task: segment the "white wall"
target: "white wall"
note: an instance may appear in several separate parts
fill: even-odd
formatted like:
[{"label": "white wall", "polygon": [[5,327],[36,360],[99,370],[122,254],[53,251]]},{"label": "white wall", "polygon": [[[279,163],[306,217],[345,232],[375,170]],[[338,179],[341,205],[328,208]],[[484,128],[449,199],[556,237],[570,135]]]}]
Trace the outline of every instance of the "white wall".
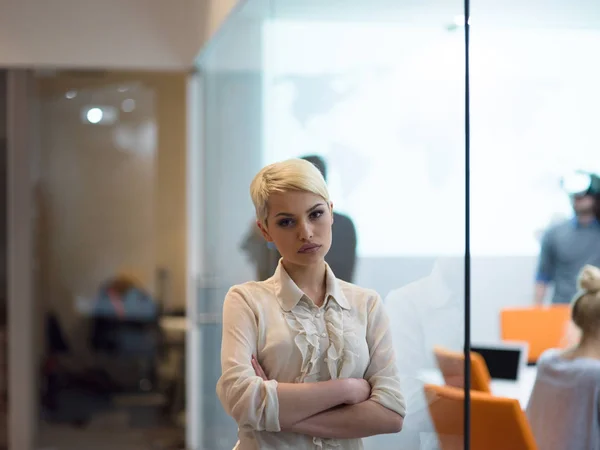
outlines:
[{"label": "white wall", "polygon": [[238,0],[178,0],[174,2],[163,0],[0,0],[0,66],[37,66],[118,69],[116,68],[179,70],[189,68],[202,47],[215,32],[235,5]]},{"label": "white wall", "polygon": [[[185,73],[120,72],[104,76],[84,77],[67,73],[37,80],[40,105],[41,140],[39,161],[35,166],[39,173],[36,185],[36,206],[39,211],[36,223],[36,234],[38,242],[40,298],[45,307],[56,313],[70,342],[85,354],[85,349],[75,343],[85,344],[85,321],[75,306],[76,297],[92,299],[102,283],[120,269],[133,270],[150,292],[156,287],[157,268],[168,271],[167,308],[181,308],[185,307],[186,253],[186,148]],[[120,115],[119,124],[111,126],[91,126],[80,121],[80,109],[95,101],[104,106],[118,108],[124,95],[136,100],[135,112]],[[150,133],[147,141],[140,137],[133,148],[138,151],[125,151],[116,134],[127,133],[149,123],[156,125],[156,135]],[[78,90],[77,98],[67,100],[63,94],[70,89]],[[127,93],[118,92],[116,86],[129,86]]]}]

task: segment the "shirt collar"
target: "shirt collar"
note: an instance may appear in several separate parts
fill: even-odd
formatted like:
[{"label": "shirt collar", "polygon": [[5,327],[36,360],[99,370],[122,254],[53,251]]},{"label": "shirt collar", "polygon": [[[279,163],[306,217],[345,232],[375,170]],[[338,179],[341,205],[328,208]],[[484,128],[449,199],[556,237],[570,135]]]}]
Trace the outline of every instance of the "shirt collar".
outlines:
[{"label": "shirt collar", "polygon": [[598,219],[595,219],[587,225],[585,226],[580,224],[576,216],[575,216],[573,217],[572,218],[572,223],[575,228],[581,228],[596,227],[600,226],[600,221],[599,223]]},{"label": "shirt collar", "polygon": [[[283,266],[281,260],[280,261],[273,277],[276,284],[276,296],[281,308],[285,311],[291,311],[305,295],[302,291],[291,278]],[[328,264],[326,264],[326,294],[325,299],[333,298],[338,304],[342,308],[347,310],[351,309],[350,305],[341,288],[339,280],[336,278]]]},{"label": "shirt collar", "polygon": [[430,307],[436,308],[440,308],[448,304],[452,297],[453,292],[450,288],[448,284],[444,279],[443,270],[438,261],[436,261],[429,276],[429,281],[431,292],[427,293],[431,296],[427,300],[429,303]]}]

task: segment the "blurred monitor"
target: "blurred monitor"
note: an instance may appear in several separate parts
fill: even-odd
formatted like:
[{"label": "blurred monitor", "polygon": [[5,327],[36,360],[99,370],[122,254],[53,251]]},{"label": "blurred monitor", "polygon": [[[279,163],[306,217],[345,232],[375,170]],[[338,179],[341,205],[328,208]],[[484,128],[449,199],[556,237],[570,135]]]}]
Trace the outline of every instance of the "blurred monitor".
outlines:
[{"label": "blurred monitor", "polygon": [[492,344],[475,344],[471,345],[471,350],[480,354],[485,361],[489,370],[492,379],[497,379],[517,381],[522,369],[526,366],[528,355],[528,347],[527,343],[515,342],[500,342]]}]

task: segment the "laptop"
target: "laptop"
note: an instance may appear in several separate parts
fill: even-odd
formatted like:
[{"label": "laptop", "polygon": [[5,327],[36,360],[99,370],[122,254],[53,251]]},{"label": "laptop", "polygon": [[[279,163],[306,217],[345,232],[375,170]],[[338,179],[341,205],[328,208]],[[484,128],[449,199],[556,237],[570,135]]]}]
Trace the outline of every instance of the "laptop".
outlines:
[{"label": "laptop", "polygon": [[471,350],[480,354],[485,361],[492,379],[496,379],[517,381],[522,370],[526,367],[528,358],[528,344],[525,342],[500,342],[492,344],[475,344],[471,345]]}]

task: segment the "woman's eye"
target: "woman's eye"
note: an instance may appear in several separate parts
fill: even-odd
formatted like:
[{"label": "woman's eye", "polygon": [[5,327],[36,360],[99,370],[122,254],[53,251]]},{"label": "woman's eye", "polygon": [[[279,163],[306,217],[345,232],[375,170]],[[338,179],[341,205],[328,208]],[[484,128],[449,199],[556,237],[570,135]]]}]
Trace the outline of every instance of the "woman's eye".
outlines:
[{"label": "woman's eye", "polygon": [[287,219],[281,219],[278,223],[279,226],[282,227],[288,227],[292,225],[293,224],[293,220],[291,219],[285,218]]},{"label": "woman's eye", "polygon": [[310,214],[310,218],[312,219],[316,219],[320,217],[324,214],[324,211],[322,210],[315,210]]}]

